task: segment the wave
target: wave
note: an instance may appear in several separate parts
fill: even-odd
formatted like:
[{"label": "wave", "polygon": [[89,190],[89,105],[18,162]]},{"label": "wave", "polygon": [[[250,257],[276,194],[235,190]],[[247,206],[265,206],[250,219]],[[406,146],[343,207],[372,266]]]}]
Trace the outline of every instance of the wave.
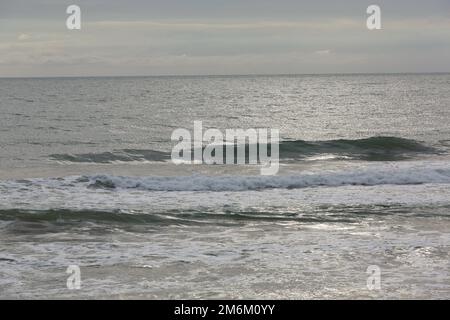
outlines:
[{"label": "wave", "polygon": [[291,175],[263,176],[251,175],[224,175],[220,176],[199,174],[188,176],[120,176],[103,174],[54,178],[47,178],[20,180],[12,180],[0,181],[0,191],[5,192],[9,190],[28,190],[84,188],[91,189],[135,189],[151,191],[237,191],[275,189],[290,189],[316,187],[363,186],[427,184],[431,183],[444,184],[450,184],[450,163],[440,161],[438,162],[409,162],[395,165],[391,164],[373,165],[367,167],[342,170],[331,170],[307,172]]},{"label": "wave", "polygon": [[166,161],[170,160],[170,153],[153,150],[127,149],[110,152],[95,153],[75,154],[54,154],[50,155],[50,159],[62,162],[83,163],[91,163],[108,164],[116,162],[124,162],[147,161],[154,161],[159,162]]},{"label": "wave", "polygon": [[[33,210],[20,208],[0,209],[0,221],[14,221],[14,223],[5,227],[12,231],[26,233],[60,232],[62,228],[80,227],[80,222],[89,224],[90,230],[94,230],[92,223],[98,224],[127,225],[133,226],[146,225],[188,225],[211,224],[215,226],[222,225],[239,224],[251,221],[284,222],[284,221],[310,223],[354,223],[369,216],[380,215],[378,216],[394,215],[432,217],[448,217],[449,205],[443,204],[411,206],[398,203],[387,204],[356,205],[323,205],[300,208],[294,211],[290,208],[280,207],[267,207],[261,208],[224,206],[208,208],[172,209],[156,211],[96,210],[60,208]],[[101,231],[108,231],[102,227]],[[116,232],[115,227],[111,232]],[[28,223],[23,226],[22,222]],[[144,229],[140,231],[148,231]]]},{"label": "wave", "polygon": [[[79,222],[123,223],[159,225],[163,224],[216,223],[224,220],[241,221],[246,219],[316,221],[347,220],[352,217],[367,214],[410,214],[410,209],[402,209],[404,205],[415,207],[431,205],[430,210],[419,210],[415,214],[436,214],[448,216],[448,203],[444,190],[449,190],[450,178],[450,163],[442,161],[426,162],[409,162],[392,165],[384,164],[373,164],[368,167],[333,171],[305,172],[282,176],[208,176],[204,175],[182,176],[125,176],[103,175],[70,176],[55,178],[38,178],[0,181],[0,221],[23,221],[27,224],[3,223],[0,227],[22,232],[39,232],[44,229],[51,233],[54,227],[45,225],[48,220],[59,228],[63,225],[79,227]],[[264,201],[273,197],[278,200],[262,206],[252,204],[245,200],[242,206],[238,201],[230,203],[236,196],[241,199],[254,198]],[[285,198],[287,189],[299,189],[289,193],[289,199],[298,199],[299,209],[293,210]],[[381,186],[386,185],[402,186],[392,195],[389,188],[368,188],[366,194],[364,186]],[[329,203],[326,197],[331,192],[344,197]],[[432,190],[442,190],[444,195],[440,194],[435,198]],[[420,194],[427,194],[426,199],[418,197],[418,203],[413,196]],[[398,195],[404,192],[408,194],[411,190],[416,190],[405,198]],[[424,185],[417,188],[402,187],[408,185]],[[435,206],[443,206],[436,213]],[[347,186],[358,186],[347,190]],[[322,190],[313,188],[334,188]],[[364,196],[360,198],[355,191]],[[401,207],[395,208],[397,202]],[[312,198],[312,194],[319,195]]]},{"label": "wave", "polygon": [[[352,140],[344,139],[319,141],[289,140],[280,142],[279,147],[281,159],[290,160],[318,160],[339,159],[354,160],[377,161],[394,161],[405,160],[418,155],[429,154],[438,154],[441,152],[433,147],[424,145],[420,142],[413,140],[395,137],[384,137],[380,136],[363,139]],[[171,157],[171,153],[162,151],[139,149],[124,149],[110,152],[78,154],[54,154],[50,155],[50,159],[62,162],[77,163],[91,163],[108,164],[118,162],[154,161],[159,162],[170,161]],[[234,162],[237,163],[236,150],[238,147],[234,146]],[[224,158],[226,157],[226,145],[222,145]],[[246,151],[247,156],[248,154],[249,145],[245,145]],[[268,149],[270,154],[270,145]],[[248,164],[248,156],[246,161]]]},{"label": "wave", "polygon": [[[243,220],[262,220],[271,221],[275,220],[280,221],[284,220],[309,222],[318,221],[336,221],[341,219],[331,217],[313,216],[304,216],[300,214],[293,214],[289,212],[284,212],[279,208],[267,208],[263,210],[248,208],[235,208],[223,207],[221,208],[209,208],[170,210],[166,210],[155,212],[150,211],[130,212],[123,210],[102,210],[70,209],[66,208],[54,209],[33,210],[25,209],[0,209],[0,221],[22,221],[34,223],[45,222],[53,222],[62,225],[66,225],[72,222],[76,223],[80,222],[113,223],[154,224],[163,224],[167,223],[172,224],[212,223],[217,226],[217,220],[231,220],[237,222]],[[346,222],[348,222],[348,218],[342,217]]]},{"label": "wave", "polygon": [[390,137],[378,136],[369,138],[353,140],[343,139],[319,141],[305,141],[301,140],[291,141],[284,141],[280,143],[280,152],[282,158],[291,159],[296,159],[324,154],[333,155],[339,158],[370,161],[389,161],[404,160],[420,154],[438,154],[440,151],[433,147],[427,146],[418,141],[396,137]]},{"label": "wave", "polygon": [[79,181],[85,182],[88,188],[117,189],[135,189],[151,191],[239,191],[273,189],[292,189],[316,187],[362,186],[391,185],[405,185],[435,183],[446,184],[450,183],[450,168],[416,168],[412,167],[406,168],[388,168],[362,169],[353,171],[309,173],[285,176],[208,176],[200,175],[176,177],[129,177],[102,175],[81,177]]}]

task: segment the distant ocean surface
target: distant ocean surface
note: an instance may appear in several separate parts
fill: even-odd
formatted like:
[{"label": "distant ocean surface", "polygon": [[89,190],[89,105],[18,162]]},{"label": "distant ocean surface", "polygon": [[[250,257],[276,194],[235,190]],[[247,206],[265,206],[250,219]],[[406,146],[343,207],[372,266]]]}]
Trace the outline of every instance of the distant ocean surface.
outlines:
[{"label": "distant ocean surface", "polygon": [[[0,298],[166,298],[330,299],[403,298],[450,299],[450,74],[233,76],[0,79]],[[280,173],[275,176],[260,176],[259,165],[176,165],[171,162],[171,133],[178,128],[193,130],[194,121],[202,121],[204,129],[271,128],[280,130]],[[80,266],[82,287],[79,291],[66,288],[68,265]],[[368,290],[368,266],[378,266],[381,271],[381,290]]]}]

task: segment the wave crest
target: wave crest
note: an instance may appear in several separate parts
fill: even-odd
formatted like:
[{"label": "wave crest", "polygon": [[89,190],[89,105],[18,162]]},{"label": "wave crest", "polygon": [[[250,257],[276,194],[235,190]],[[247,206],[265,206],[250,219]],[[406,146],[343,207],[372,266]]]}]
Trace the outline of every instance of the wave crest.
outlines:
[{"label": "wave crest", "polygon": [[386,168],[351,170],[353,171],[310,173],[282,176],[208,176],[200,175],[176,177],[129,177],[102,175],[84,177],[89,188],[115,189],[135,189],[151,191],[239,191],[273,189],[292,189],[327,186],[334,187],[356,185],[360,186],[393,185],[403,185],[437,183],[446,184],[450,183],[450,167],[440,168],[390,168]]},{"label": "wave crest", "polygon": [[347,159],[363,160],[368,161],[388,161],[403,160],[421,154],[437,154],[438,150],[414,140],[395,137],[388,137],[379,136],[369,138],[353,140],[343,139],[319,141],[305,141],[301,140],[291,141],[283,141],[280,145],[280,153],[283,158],[287,158],[296,159],[324,154],[330,154]]},{"label": "wave crest", "polygon": [[[387,137],[380,136],[354,140],[343,139],[318,141],[290,140],[280,142],[279,146],[280,150],[280,158],[287,160],[324,160],[339,159],[354,160],[377,161],[396,161],[408,159],[418,155],[427,154],[438,154],[439,150],[423,144],[418,141],[395,137]],[[109,152],[78,154],[51,154],[50,158],[57,161],[73,163],[92,163],[107,164],[121,162],[170,161],[171,157],[171,153],[162,151],[137,149],[125,149]],[[237,146],[234,147],[234,162],[237,163]],[[223,154],[225,159],[227,150],[225,145],[223,145]],[[249,147],[245,145],[247,152]],[[268,148],[270,154],[270,146]]]}]

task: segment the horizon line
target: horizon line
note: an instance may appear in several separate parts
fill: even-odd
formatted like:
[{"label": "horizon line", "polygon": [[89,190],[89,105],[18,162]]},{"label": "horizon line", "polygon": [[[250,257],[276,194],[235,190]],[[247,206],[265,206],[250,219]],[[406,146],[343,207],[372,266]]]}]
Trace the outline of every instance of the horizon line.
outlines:
[{"label": "horizon line", "polygon": [[450,74],[450,71],[438,71],[440,72],[431,71],[429,72],[363,72],[335,73],[269,73],[229,74],[167,74],[145,75],[74,75],[44,76],[0,76],[0,79],[44,79],[67,78],[139,78],[162,77],[238,77],[276,76],[322,76],[345,75],[419,75],[442,74]]}]

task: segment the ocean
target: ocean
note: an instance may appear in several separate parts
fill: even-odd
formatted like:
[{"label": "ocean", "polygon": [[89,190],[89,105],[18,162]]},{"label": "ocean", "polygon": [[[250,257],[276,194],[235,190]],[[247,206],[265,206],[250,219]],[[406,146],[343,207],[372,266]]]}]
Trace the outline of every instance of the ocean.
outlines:
[{"label": "ocean", "polygon": [[[0,78],[0,299],[100,299],[192,299],[450,299],[450,74],[397,74],[353,75],[342,75],[109,77],[95,78]],[[171,160],[171,133],[178,128],[192,130],[194,121],[202,121],[204,129],[259,128],[280,129],[280,170],[275,176],[260,176],[260,165],[240,165],[174,164]],[[80,289],[69,287],[70,266],[79,268]]]}]

